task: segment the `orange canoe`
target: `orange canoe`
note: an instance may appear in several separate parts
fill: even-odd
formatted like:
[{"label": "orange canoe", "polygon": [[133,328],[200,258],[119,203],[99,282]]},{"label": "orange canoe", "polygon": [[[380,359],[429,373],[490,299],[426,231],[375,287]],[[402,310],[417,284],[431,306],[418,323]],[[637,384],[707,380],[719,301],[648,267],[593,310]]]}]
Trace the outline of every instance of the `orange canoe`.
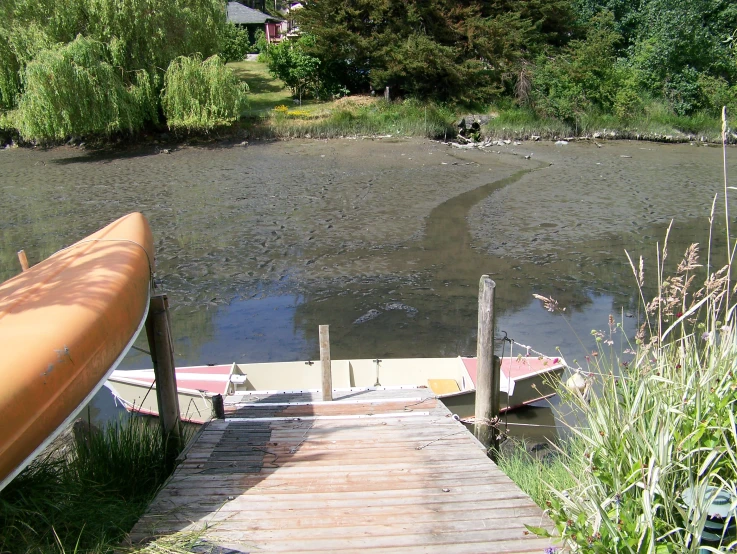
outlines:
[{"label": "orange canoe", "polygon": [[100,387],[131,345],[142,328],[148,311],[154,255],[152,234],[145,217],[139,213],[131,213],[73,245],[58,252],[37,265],[0,285],[0,491],[74,418]]}]

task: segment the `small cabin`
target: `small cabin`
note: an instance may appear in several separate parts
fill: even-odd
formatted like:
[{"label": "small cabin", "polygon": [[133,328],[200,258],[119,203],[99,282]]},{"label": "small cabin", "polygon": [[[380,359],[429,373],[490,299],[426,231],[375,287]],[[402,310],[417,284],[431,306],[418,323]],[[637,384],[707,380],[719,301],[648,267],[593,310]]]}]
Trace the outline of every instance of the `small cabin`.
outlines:
[{"label": "small cabin", "polygon": [[283,37],[283,33],[281,28],[283,20],[260,11],[243,5],[237,2],[228,2],[227,7],[227,21],[248,30],[249,36],[249,40],[253,43],[255,40],[255,35],[258,29],[264,30],[268,43],[277,43],[281,41]]}]

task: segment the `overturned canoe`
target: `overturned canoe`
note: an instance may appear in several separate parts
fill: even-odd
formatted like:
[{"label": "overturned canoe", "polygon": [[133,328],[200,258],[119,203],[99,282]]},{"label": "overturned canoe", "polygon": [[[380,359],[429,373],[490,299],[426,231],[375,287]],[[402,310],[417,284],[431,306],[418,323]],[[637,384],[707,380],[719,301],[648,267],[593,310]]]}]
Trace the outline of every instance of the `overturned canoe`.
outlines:
[{"label": "overturned canoe", "polygon": [[102,385],[128,349],[142,328],[148,309],[154,255],[152,234],[144,215],[133,212],[71,246],[61,250],[37,265],[0,285],[0,441],[0,490],[6,486],[76,415]]}]

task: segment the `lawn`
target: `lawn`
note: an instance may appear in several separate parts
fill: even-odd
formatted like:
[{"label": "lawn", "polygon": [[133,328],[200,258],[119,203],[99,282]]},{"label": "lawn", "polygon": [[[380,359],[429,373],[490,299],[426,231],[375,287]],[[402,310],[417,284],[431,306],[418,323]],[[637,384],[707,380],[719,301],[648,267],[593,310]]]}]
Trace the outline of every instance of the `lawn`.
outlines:
[{"label": "lawn", "polygon": [[266,115],[269,110],[278,105],[293,106],[291,91],[286,87],[282,81],[275,79],[270,75],[266,64],[254,61],[231,62],[228,65],[240,79],[244,80],[249,85],[249,108],[241,115],[248,116]]}]

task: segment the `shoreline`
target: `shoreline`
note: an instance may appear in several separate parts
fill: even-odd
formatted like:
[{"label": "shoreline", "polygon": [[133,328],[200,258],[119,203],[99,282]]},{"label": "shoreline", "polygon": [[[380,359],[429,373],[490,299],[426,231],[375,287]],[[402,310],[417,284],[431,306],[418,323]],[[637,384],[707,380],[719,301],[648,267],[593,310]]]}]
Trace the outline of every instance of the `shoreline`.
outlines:
[{"label": "shoreline", "polygon": [[[540,120],[514,121],[518,114],[513,109],[494,114],[463,114],[455,110],[453,116],[447,108],[441,114],[434,105],[435,121],[429,123],[419,115],[423,110],[406,110],[400,102],[392,103],[390,109],[396,117],[385,118],[382,110],[386,109],[377,101],[367,105],[358,97],[346,97],[340,105],[332,106],[325,104],[327,110],[309,117],[288,113],[288,117],[276,115],[243,117],[231,126],[217,128],[209,132],[197,132],[181,135],[165,127],[153,128],[133,134],[104,137],[71,137],[67,140],[43,142],[21,140],[16,130],[0,129],[0,149],[24,148],[48,150],[64,146],[80,147],[85,145],[89,151],[123,151],[148,145],[166,144],[176,148],[184,146],[205,146],[222,143],[229,145],[246,145],[250,142],[259,143],[299,139],[326,140],[350,137],[354,139],[411,138],[438,140],[447,142],[460,138],[459,123],[464,120],[469,125],[476,120],[480,125],[480,139],[476,144],[491,140],[509,140],[538,142],[637,141],[648,143],[722,145],[721,129],[714,128],[697,132],[684,132],[667,124],[653,123],[645,119],[628,125],[611,128],[598,125],[576,130],[564,122],[556,120]],[[737,132],[729,128],[727,135],[727,145],[737,144]],[[695,119],[691,124],[696,128]]]}]

